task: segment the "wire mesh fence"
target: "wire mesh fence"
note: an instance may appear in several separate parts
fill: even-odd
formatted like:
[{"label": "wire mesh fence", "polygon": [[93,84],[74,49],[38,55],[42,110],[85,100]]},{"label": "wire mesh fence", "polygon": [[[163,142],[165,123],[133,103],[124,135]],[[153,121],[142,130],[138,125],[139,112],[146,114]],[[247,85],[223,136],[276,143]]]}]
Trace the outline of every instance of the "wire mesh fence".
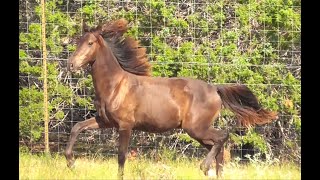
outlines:
[{"label": "wire mesh fence", "polygon": [[[96,112],[93,106],[94,91],[90,74],[85,70],[77,74],[70,74],[66,69],[67,59],[75,49],[76,43],[82,32],[82,21],[86,22],[91,26],[95,26],[102,22],[123,18],[128,19],[130,28],[127,35],[139,40],[142,46],[147,48],[148,56],[153,67],[153,76],[172,77],[190,77],[200,79],[212,84],[230,84],[239,83],[244,84],[254,91],[264,107],[280,112],[278,121],[249,130],[239,127],[228,142],[232,157],[242,157],[246,154],[262,153],[264,157],[283,158],[300,162],[301,110],[300,85],[301,75],[300,22],[300,1],[294,0],[287,1],[281,0],[214,0],[206,1],[186,0],[162,1],[148,0],[124,1],[108,0],[47,0],[45,4],[46,12],[46,47],[48,48],[47,67],[49,126],[49,143],[51,152],[62,152],[66,145],[71,128],[78,122],[94,116]],[[19,134],[21,146],[27,146],[33,152],[44,152],[43,93],[43,54],[41,34],[41,13],[40,2],[36,0],[19,0],[19,7],[19,109]],[[165,148],[178,153],[193,157],[202,157],[207,151],[189,137],[181,130],[174,130],[169,132],[158,134],[135,131],[131,137],[130,148],[141,154],[147,154],[153,157],[159,156],[158,150]],[[115,155],[117,151],[117,142],[118,134],[116,129],[106,129],[102,130],[86,130],[81,133],[74,148],[75,154],[82,155],[92,154]],[[224,128],[235,125],[235,118],[227,111],[221,113],[214,126],[218,128]]]}]

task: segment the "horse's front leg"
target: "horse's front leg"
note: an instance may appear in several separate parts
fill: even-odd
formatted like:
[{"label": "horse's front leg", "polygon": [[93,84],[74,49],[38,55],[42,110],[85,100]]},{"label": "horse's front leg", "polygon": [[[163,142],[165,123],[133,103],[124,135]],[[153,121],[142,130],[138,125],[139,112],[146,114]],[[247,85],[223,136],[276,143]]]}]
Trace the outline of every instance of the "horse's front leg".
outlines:
[{"label": "horse's front leg", "polygon": [[73,156],[72,149],[80,132],[86,129],[92,129],[105,128],[109,128],[113,127],[112,124],[106,123],[99,117],[97,116],[98,117],[93,117],[84,121],[80,122],[79,122],[72,128],[70,138],[66,148],[65,155],[65,156],[67,160],[67,166],[70,168],[72,168],[74,164],[75,161]]},{"label": "horse's front leg", "polygon": [[119,129],[119,142],[118,159],[118,179],[123,179],[124,171],[124,165],[126,160],[126,156],[128,149],[130,138],[132,130],[133,129]]}]

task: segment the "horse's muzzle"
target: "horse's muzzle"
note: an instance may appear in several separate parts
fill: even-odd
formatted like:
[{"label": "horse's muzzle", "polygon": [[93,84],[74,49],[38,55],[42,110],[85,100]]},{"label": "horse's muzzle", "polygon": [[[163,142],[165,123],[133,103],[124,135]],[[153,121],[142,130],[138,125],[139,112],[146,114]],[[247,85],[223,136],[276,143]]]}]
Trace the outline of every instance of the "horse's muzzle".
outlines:
[{"label": "horse's muzzle", "polygon": [[73,61],[69,61],[67,64],[67,70],[71,72],[75,72],[81,68],[82,67],[77,66],[77,64],[73,63],[71,62]]},{"label": "horse's muzzle", "polygon": [[69,71],[73,71],[74,70],[74,66],[73,63],[67,63],[67,70]]}]

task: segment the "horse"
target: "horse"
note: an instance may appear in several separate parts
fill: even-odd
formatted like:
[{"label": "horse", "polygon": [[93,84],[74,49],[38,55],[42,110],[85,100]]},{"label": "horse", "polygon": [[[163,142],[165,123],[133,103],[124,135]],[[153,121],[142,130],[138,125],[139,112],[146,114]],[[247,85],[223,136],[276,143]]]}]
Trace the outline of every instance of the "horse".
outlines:
[{"label": "horse", "polygon": [[94,105],[97,111],[96,116],[78,123],[72,128],[70,138],[64,154],[66,158],[68,167],[73,167],[75,161],[72,151],[73,146],[79,133],[85,129],[114,128],[118,129],[119,135],[118,160],[118,178],[123,180],[125,161],[131,134],[133,130],[155,133],[159,133],[175,129],[182,129],[191,137],[197,141],[209,151],[205,159],[200,163],[200,168],[206,176],[214,175],[212,166],[214,159],[216,163],[216,176],[221,177],[223,166],[223,147],[229,136],[229,131],[215,128],[212,125],[219,115],[222,108],[229,108],[235,115],[239,123],[244,126],[249,127],[259,124],[265,124],[277,119],[277,113],[263,108],[254,94],[247,86],[239,84],[233,85],[213,85],[201,80],[184,77],[152,77],[150,64],[146,53],[146,49],[140,46],[139,42],[131,37],[124,35],[128,28],[128,21],[123,18],[93,27],[89,27],[83,22],[83,34],[78,43],[75,51],[69,58],[67,64],[68,71],[75,72],[90,65],[95,93]]}]

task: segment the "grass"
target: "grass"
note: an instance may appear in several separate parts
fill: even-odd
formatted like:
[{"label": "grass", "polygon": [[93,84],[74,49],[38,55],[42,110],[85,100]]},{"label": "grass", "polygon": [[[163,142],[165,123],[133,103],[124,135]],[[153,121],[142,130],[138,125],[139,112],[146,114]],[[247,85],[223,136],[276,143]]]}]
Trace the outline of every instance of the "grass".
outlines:
[{"label": "grass", "polygon": [[[19,158],[19,179],[117,179],[117,162],[116,158],[80,158],[76,159],[75,168],[71,170],[67,168],[65,158],[60,155],[44,156],[46,155],[33,155],[26,153],[20,153]],[[187,158],[179,158],[175,161],[169,160],[162,160],[157,162],[153,160],[149,160],[144,158],[140,159],[129,160],[126,162],[124,179],[207,179],[199,169],[200,159],[191,160]],[[299,166],[288,163],[275,165],[269,165],[257,162],[246,165],[241,165],[234,162],[230,162],[225,165],[223,179],[301,179],[301,170]]]}]

